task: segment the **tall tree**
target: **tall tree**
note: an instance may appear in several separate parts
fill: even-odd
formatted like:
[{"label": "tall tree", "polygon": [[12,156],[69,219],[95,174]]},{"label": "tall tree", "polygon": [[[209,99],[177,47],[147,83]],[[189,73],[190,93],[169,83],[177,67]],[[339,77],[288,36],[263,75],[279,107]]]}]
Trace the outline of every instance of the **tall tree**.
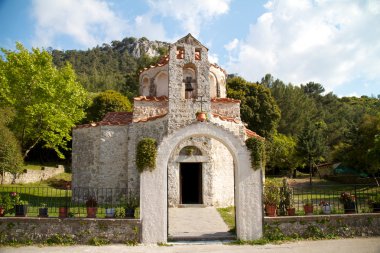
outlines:
[{"label": "tall tree", "polygon": [[240,77],[234,77],[227,80],[227,96],[233,98],[241,100],[241,117],[244,122],[248,123],[248,127],[264,137],[268,138],[275,132],[280,116],[280,111],[269,89],[258,84],[248,82]]},{"label": "tall tree", "polygon": [[296,149],[298,154],[307,164],[309,168],[310,178],[310,184],[312,184],[313,165],[320,160],[323,155],[325,151],[325,146],[324,139],[322,135],[322,131],[324,127],[324,122],[313,123],[309,120],[305,122],[305,124],[302,133],[299,135]]},{"label": "tall tree", "polygon": [[70,64],[67,64],[58,70],[52,62],[52,57],[48,51],[34,48],[30,52],[24,48],[22,44],[16,43],[16,51],[1,49],[6,59],[0,58],[0,101],[7,105],[15,108],[16,112],[15,118],[10,126],[18,139],[20,140],[25,158],[30,150],[38,143],[41,142],[48,148],[54,149],[59,156],[63,158],[60,149],[67,149],[67,142],[71,139],[70,132],[75,123],[84,117],[84,108],[87,98],[86,92],[76,80],[76,76]]}]

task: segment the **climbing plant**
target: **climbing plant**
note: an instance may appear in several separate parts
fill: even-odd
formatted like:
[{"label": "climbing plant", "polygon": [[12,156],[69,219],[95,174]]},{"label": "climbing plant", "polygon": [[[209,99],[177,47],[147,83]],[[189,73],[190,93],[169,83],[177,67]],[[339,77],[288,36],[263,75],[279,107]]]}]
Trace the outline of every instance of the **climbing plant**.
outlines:
[{"label": "climbing plant", "polygon": [[251,156],[251,165],[254,170],[258,169],[260,165],[260,163],[264,160],[265,156],[265,150],[264,141],[261,140],[256,138],[248,138],[246,141],[246,145],[249,150],[250,150]]},{"label": "climbing plant", "polygon": [[136,158],[136,164],[137,168],[140,173],[146,170],[152,171],[156,166],[156,162],[157,150],[156,140],[151,138],[144,138],[138,143],[137,147]]}]

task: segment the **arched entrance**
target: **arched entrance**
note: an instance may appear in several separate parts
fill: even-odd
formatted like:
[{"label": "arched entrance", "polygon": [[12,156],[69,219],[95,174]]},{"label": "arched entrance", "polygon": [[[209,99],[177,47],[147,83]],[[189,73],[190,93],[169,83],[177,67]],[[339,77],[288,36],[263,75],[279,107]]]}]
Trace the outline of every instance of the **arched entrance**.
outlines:
[{"label": "arched entrance", "polygon": [[167,242],[167,217],[168,195],[167,186],[168,174],[167,168],[169,159],[175,147],[183,140],[190,137],[202,136],[215,139],[224,144],[230,152],[233,157],[235,165],[235,195],[236,217],[236,230],[238,239],[247,240],[257,239],[262,237],[262,191],[261,170],[254,171],[251,167],[250,162],[250,155],[241,139],[237,137],[230,132],[214,124],[205,122],[201,123],[198,122],[181,129],[164,138],[158,148],[156,169],[151,172],[147,171],[141,173],[140,186],[140,200],[142,227],[142,243],[148,243]]}]

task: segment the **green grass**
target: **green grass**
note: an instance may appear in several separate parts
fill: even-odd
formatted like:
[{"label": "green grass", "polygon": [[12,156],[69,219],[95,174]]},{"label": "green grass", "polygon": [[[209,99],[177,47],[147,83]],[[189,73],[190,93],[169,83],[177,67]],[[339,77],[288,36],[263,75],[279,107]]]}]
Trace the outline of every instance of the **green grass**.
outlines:
[{"label": "green grass", "polygon": [[217,210],[221,216],[222,218],[229,228],[230,229],[229,232],[236,233],[235,218],[235,210],[234,206],[228,206],[230,207],[222,208],[217,208]]}]

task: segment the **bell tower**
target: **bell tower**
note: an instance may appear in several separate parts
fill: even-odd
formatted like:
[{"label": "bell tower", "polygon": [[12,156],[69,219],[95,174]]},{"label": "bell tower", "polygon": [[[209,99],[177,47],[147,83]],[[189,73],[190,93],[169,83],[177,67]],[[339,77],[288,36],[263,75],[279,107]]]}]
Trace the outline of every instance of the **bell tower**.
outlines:
[{"label": "bell tower", "polygon": [[[169,132],[192,123],[195,119],[196,112],[201,111],[201,105],[202,107],[202,111],[209,113],[211,109],[211,104],[209,76],[210,64],[208,61],[208,49],[204,46],[190,34],[189,34],[170,46],[169,57]],[[201,98],[202,102],[199,102]]]}]

